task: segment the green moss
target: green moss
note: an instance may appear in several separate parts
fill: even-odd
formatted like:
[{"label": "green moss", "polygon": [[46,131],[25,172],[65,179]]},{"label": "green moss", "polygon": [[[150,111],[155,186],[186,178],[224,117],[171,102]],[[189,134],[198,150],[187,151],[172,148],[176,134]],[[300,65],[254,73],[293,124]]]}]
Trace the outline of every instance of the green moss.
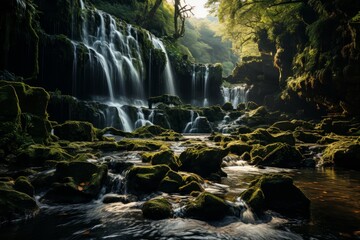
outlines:
[{"label": "green moss", "polygon": [[169,129],[165,129],[157,125],[147,125],[149,126],[144,126],[137,129],[132,132],[133,137],[144,138],[154,138],[162,140],[172,141],[181,139],[182,135],[174,131]]},{"label": "green moss", "polygon": [[250,153],[251,157],[251,164],[266,166],[281,167],[289,168],[293,167],[297,167],[301,166],[301,161],[303,158],[300,152],[293,146],[283,143],[274,143],[265,146],[257,145],[254,146]]},{"label": "green moss", "polygon": [[281,142],[286,143],[291,145],[295,145],[295,139],[292,134],[291,132],[282,132],[274,134],[271,134],[268,130],[261,128],[257,129],[251,133],[246,134],[242,134],[240,137],[241,140],[246,142],[250,144],[258,143],[264,145],[277,142]]},{"label": "green moss", "polygon": [[0,87],[0,120],[1,122],[5,122],[12,121],[15,126],[20,127],[20,120],[21,110],[19,104],[19,100],[14,88],[13,87],[9,85],[4,85],[6,86]]},{"label": "green moss", "polygon": [[149,193],[157,190],[160,183],[170,169],[167,165],[155,165],[153,166],[138,166],[132,167],[129,171],[127,175],[127,180],[126,184],[129,192],[134,193]]},{"label": "green moss", "polygon": [[169,105],[174,105],[176,106],[181,105],[183,104],[179,97],[177,96],[170,95],[168,94],[164,94],[164,95],[152,97],[148,98],[148,100],[149,108],[151,109],[153,104],[159,103],[163,103]]},{"label": "green moss", "polygon": [[352,137],[348,137],[341,140],[332,143],[328,145],[325,149],[321,158],[320,164],[325,166],[334,165],[339,167],[343,167],[353,169],[360,169],[360,140]]},{"label": "green moss", "polygon": [[200,148],[189,148],[182,152],[179,158],[181,163],[180,170],[192,172],[198,174],[203,177],[210,177],[211,174],[217,174],[221,175],[222,173],[221,166],[223,157],[227,156],[227,151],[217,148],[198,147]]},{"label": "green moss", "polygon": [[155,198],[157,199],[152,199],[144,203],[142,207],[143,216],[146,218],[156,220],[163,219],[171,217],[172,213],[172,207],[168,200],[164,198]]},{"label": "green moss", "polygon": [[205,191],[204,189],[199,182],[195,181],[192,181],[187,184],[180,187],[179,190],[182,194],[190,194],[192,192],[201,192]]},{"label": "green moss", "polygon": [[54,132],[60,139],[72,141],[94,141],[96,137],[95,129],[91,123],[78,121],[67,121],[64,123],[54,127]]},{"label": "green moss", "polygon": [[204,192],[197,197],[192,201],[188,203],[185,207],[186,216],[193,218],[204,220],[219,220],[226,216],[226,215],[230,213],[230,208],[223,199],[220,198],[210,193]]},{"label": "green moss", "polygon": [[293,134],[294,137],[299,141],[306,143],[316,143],[323,138],[322,137],[320,134],[319,134],[315,132],[296,131],[295,131]]},{"label": "green moss", "polygon": [[24,217],[34,213],[38,210],[38,207],[34,199],[32,198],[28,195],[24,193],[13,190],[5,189],[0,188],[0,219],[5,220],[11,220],[11,219],[19,217],[19,216]]},{"label": "green moss", "polygon": [[250,152],[252,148],[253,147],[241,141],[231,141],[233,142],[229,142],[226,146],[226,150],[234,154],[241,155],[245,152]]},{"label": "green moss", "polygon": [[170,149],[168,150],[164,150],[157,152],[149,153],[145,153],[142,155],[143,161],[148,162],[149,162],[153,165],[157,165],[162,164],[168,165],[171,169],[176,170],[178,169],[179,165],[178,159]]},{"label": "green moss", "polygon": [[168,144],[164,143],[163,141],[153,140],[133,139],[123,139],[117,143],[119,147],[118,149],[120,150],[137,151],[151,151],[163,149],[163,150],[168,149]]},{"label": "green moss", "polygon": [[23,176],[21,176],[17,178],[15,182],[14,189],[18,191],[26,194],[30,196],[31,197],[33,197],[34,193],[34,188],[27,178]]},{"label": "green moss", "polygon": [[293,182],[291,178],[285,175],[274,174],[276,175],[267,175],[256,178],[255,180],[251,182],[249,188],[240,195],[244,201],[248,203],[251,208],[258,214],[262,214],[263,211],[268,209],[276,211],[287,216],[296,216],[294,215],[308,216],[309,212],[310,202],[308,198],[302,193],[300,189],[293,185]]},{"label": "green moss", "polygon": [[222,121],[225,115],[225,113],[223,111],[220,106],[216,105],[214,106],[209,107],[205,108],[202,108],[203,115],[211,122]]}]

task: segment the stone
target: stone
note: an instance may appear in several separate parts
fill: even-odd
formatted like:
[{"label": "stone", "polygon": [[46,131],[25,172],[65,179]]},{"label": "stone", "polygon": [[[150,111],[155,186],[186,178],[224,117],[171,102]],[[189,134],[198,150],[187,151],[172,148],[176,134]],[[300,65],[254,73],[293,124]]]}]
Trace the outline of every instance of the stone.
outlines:
[{"label": "stone", "polygon": [[310,213],[310,201],[299,188],[293,185],[293,179],[285,175],[276,174],[274,175],[267,175],[259,177],[253,181],[251,183],[248,189],[241,193],[241,198],[258,214],[262,214],[264,211],[269,209],[290,217],[297,216],[301,216],[308,217]]},{"label": "stone", "polygon": [[88,122],[74,121],[66,121],[65,123],[58,125],[54,127],[54,134],[63,140],[76,141],[93,141],[96,139],[96,135],[95,130],[92,124]]},{"label": "stone", "polygon": [[170,202],[164,198],[156,198],[145,202],[142,207],[143,216],[146,218],[156,220],[164,219],[169,218],[172,216],[172,207]]}]

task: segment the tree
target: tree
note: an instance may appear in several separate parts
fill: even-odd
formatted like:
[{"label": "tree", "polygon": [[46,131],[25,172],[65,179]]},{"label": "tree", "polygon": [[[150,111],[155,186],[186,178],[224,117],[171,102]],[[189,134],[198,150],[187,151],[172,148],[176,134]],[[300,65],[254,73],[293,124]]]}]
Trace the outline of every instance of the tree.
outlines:
[{"label": "tree", "polygon": [[174,27],[175,31],[172,38],[177,39],[184,36],[185,30],[185,22],[186,18],[190,18],[189,17],[194,14],[192,13],[193,7],[189,5],[187,5],[185,1],[177,0],[175,0],[174,3]]}]

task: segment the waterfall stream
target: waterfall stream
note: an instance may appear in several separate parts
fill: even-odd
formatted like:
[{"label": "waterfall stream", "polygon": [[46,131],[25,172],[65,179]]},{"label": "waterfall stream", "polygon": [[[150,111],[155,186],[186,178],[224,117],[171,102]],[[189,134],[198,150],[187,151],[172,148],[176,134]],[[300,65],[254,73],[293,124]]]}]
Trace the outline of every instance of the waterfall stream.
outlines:
[{"label": "waterfall stream", "polygon": [[230,102],[233,106],[234,109],[236,109],[238,104],[240,103],[244,103],[246,104],[248,100],[248,95],[251,89],[247,84],[241,84],[243,85],[239,85],[232,87],[227,87],[223,86],[221,89],[221,92],[223,96],[224,100],[224,102]]}]

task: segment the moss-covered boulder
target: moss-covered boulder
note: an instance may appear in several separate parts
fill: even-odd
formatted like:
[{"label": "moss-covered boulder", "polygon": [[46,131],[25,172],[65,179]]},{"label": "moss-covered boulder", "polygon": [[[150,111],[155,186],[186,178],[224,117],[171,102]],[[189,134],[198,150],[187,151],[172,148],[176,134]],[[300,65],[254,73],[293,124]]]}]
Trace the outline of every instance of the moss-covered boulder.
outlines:
[{"label": "moss-covered boulder", "polygon": [[254,146],[250,152],[251,158],[251,164],[266,166],[279,167],[287,168],[300,167],[303,157],[299,151],[293,146],[291,146],[285,143],[274,143],[264,146],[258,145]]},{"label": "moss-covered boulder", "polygon": [[164,95],[152,97],[148,98],[148,101],[149,109],[152,109],[152,106],[157,103],[163,103],[169,105],[176,105],[174,106],[182,105],[182,103],[181,99],[177,96],[166,94],[164,94]]},{"label": "moss-covered boulder", "polygon": [[320,160],[320,164],[325,166],[334,165],[338,167],[343,167],[353,169],[360,169],[360,143],[359,139],[349,138],[345,138],[345,139],[334,142],[330,144],[326,147]]},{"label": "moss-covered boulder", "polygon": [[16,163],[22,165],[26,166],[31,165],[41,165],[47,160],[55,160],[59,161],[66,160],[72,160],[70,159],[74,158],[58,145],[53,144],[53,145],[46,146],[39,144],[34,144],[22,149],[21,149],[19,154],[16,159]]},{"label": "moss-covered boulder", "polygon": [[143,204],[142,208],[143,216],[146,218],[156,220],[164,219],[169,218],[172,216],[172,208],[171,204],[167,199],[163,198],[156,198],[147,201]]},{"label": "moss-covered boulder", "polygon": [[277,175],[267,175],[259,177],[250,183],[249,188],[240,195],[243,200],[258,214],[262,214],[266,210],[272,210],[280,213],[287,216],[308,216],[309,214],[310,200],[306,197],[302,191],[293,184],[293,180],[289,177],[284,175]]},{"label": "moss-covered boulder", "polygon": [[188,217],[208,221],[215,220],[219,220],[223,218],[227,215],[231,214],[231,209],[229,205],[222,199],[212,194],[207,192],[203,192],[197,197],[192,201],[189,202],[185,207],[185,215]]},{"label": "moss-covered boulder", "polygon": [[27,217],[35,213],[38,209],[35,199],[26,194],[22,192],[16,191],[12,189],[7,189],[0,187],[0,220],[5,221],[19,218],[23,217]]},{"label": "moss-covered boulder", "polygon": [[245,142],[247,142],[250,144],[258,143],[264,145],[272,143],[279,142],[286,143],[290,145],[295,145],[295,139],[293,135],[290,131],[286,132],[282,132],[282,131],[275,133],[271,133],[270,130],[272,129],[257,128],[257,129],[250,133],[240,135],[240,139]]},{"label": "moss-covered boulder", "polygon": [[30,182],[29,179],[23,176],[21,176],[17,178],[15,182],[14,187],[15,190],[26,194],[33,198],[34,194],[34,188]]},{"label": "moss-covered boulder", "polygon": [[248,145],[248,144],[241,141],[231,141],[233,142],[229,142],[226,146],[226,150],[227,150],[231,153],[241,156],[242,154],[246,152],[250,152],[252,148],[252,146]]},{"label": "moss-covered boulder", "polygon": [[167,149],[168,145],[162,141],[145,139],[147,140],[141,139],[124,139],[118,142],[117,141],[118,149],[118,150],[137,151],[151,151],[163,149]]},{"label": "moss-covered boulder", "polygon": [[178,140],[182,138],[182,135],[172,130],[163,128],[157,125],[146,125],[148,126],[143,126],[133,131],[132,134],[134,137],[143,138],[152,138],[157,137],[158,139],[167,140]]},{"label": "moss-covered boulder", "polygon": [[20,122],[21,110],[19,104],[19,100],[14,88],[13,87],[9,85],[4,85],[6,86],[0,87],[0,121],[3,122],[13,122],[15,126],[19,126]]},{"label": "moss-covered boulder", "polygon": [[180,187],[179,190],[182,194],[190,194],[192,192],[201,192],[205,191],[201,184],[199,182],[195,181],[192,181]]},{"label": "moss-covered boulder", "polygon": [[209,107],[203,108],[202,107],[203,115],[209,120],[207,121],[213,122],[222,121],[224,117],[226,114],[222,109],[220,106],[217,105]]},{"label": "moss-covered boulder", "polygon": [[43,199],[51,202],[64,203],[77,203],[88,202],[97,197],[107,177],[107,165],[96,165],[92,163],[84,162],[62,162],[57,165],[55,175],[56,182],[55,182],[50,190],[44,195]]},{"label": "moss-covered boulder", "polygon": [[160,183],[158,190],[163,192],[170,193],[174,193],[179,192],[179,188],[183,185],[183,179],[181,175],[171,170],[167,172],[167,173]]},{"label": "moss-covered boulder", "polygon": [[158,190],[160,182],[162,181],[167,173],[171,169],[166,165],[156,165],[152,166],[135,166],[130,169],[126,177],[127,181],[126,181],[128,192],[136,194],[146,193],[150,193]]},{"label": "moss-covered boulder", "polygon": [[181,163],[180,170],[185,171],[196,173],[205,178],[209,178],[213,174],[221,176],[224,176],[221,167],[223,157],[227,156],[227,151],[219,148],[205,147],[200,147],[198,148],[189,148],[182,152],[179,158]]},{"label": "moss-covered boulder", "polygon": [[297,140],[304,143],[316,143],[320,140],[321,140],[323,136],[315,132],[299,131],[295,131],[293,134],[293,135],[295,138]]},{"label": "moss-covered boulder", "polygon": [[231,102],[227,102],[223,104],[221,108],[225,111],[233,111],[233,109],[234,111],[233,106]]},{"label": "moss-covered boulder", "polygon": [[168,165],[171,169],[176,170],[178,169],[179,165],[178,157],[173,154],[175,153],[171,150],[169,149],[165,149],[167,150],[164,150],[156,152],[146,152],[142,154],[142,158],[144,162],[149,162],[153,165],[157,165],[162,164]]},{"label": "moss-covered boulder", "polygon": [[96,137],[95,129],[91,123],[78,121],[66,121],[65,123],[58,125],[54,127],[54,134],[60,138],[60,139],[72,141],[94,141]]}]

